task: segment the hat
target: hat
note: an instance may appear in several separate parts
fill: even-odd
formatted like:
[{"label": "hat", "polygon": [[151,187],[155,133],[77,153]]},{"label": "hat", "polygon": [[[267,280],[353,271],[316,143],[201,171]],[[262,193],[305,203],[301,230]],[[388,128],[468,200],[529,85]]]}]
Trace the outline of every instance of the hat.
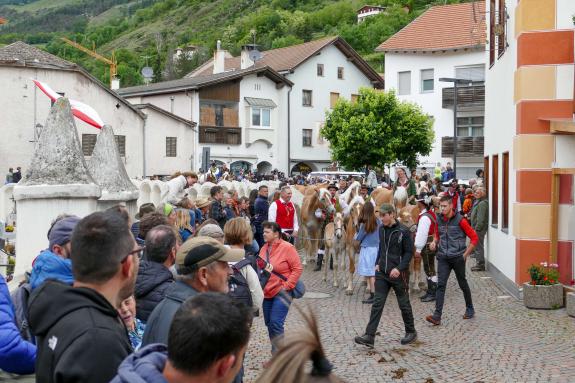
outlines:
[{"label": "hat", "polygon": [[330,189],[334,189],[338,190],[338,188],[335,183],[330,183],[332,184],[329,184],[327,188],[328,190]]},{"label": "hat", "polygon": [[75,227],[81,219],[76,216],[69,216],[58,221],[53,225],[48,234],[49,246],[50,251],[54,245],[62,246],[71,241],[72,234]]},{"label": "hat", "polygon": [[165,203],[163,206],[162,212],[167,218],[173,212],[174,208],[171,204]]},{"label": "hat", "polygon": [[217,240],[207,237],[195,237],[188,240],[178,249],[176,257],[176,262],[179,274],[187,274],[192,271],[216,261],[229,262],[238,262],[243,259],[245,253],[243,249],[235,249],[227,248]]},{"label": "hat", "polygon": [[224,233],[220,226],[215,224],[208,224],[202,227],[201,227],[197,234],[198,236],[202,236],[214,238],[222,238],[224,237]]},{"label": "hat", "polygon": [[135,218],[139,220],[140,219],[145,215],[151,213],[155,211],[155,205],[152,203],[145,203],[141,205],[138,212],[135,216]]},{"label": "hat", "polygon": [[424,192],[421,192],[416,199],[417,202],[421,202],[425,204],[425,205],[429,205],[431,202],[431,196]]},{"label": "hat", "polygon": [[210,202],[207,198],[201,198],[197,200],[196,201],[196,207],[202,209],[200,208],[204,208],[208,206],[209,206]]}]

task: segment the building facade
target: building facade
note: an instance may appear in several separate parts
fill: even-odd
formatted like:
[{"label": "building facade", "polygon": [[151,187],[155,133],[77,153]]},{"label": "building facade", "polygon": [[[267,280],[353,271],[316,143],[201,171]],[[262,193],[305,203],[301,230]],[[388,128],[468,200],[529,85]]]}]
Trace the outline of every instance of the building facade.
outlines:
[{"label": "building facade", "polygon": [[517,292],[522,283],[529,281],[528,267],[545,261],[559,264],[560,281],[569,286],[573,278],[573,242],[575,238],[575,218],[573,182],[575,171],[574,72],[574,32],[572,16],[575,12],[575,2],[568,0],[488,0],[487,4],[489,47],[487,55],[485,135],[485,166],[490,205],[490,221],[487,250],[490,270],[513,291]]},{"label": "building facade", "polygon": [[[432,7],[400,31],[381,44],[375,51],[385,52],[385,68],[386,90],[394,90],[400,100],[413,102],[421,106],[422,110],[434,119],[435,140],[430,155],[420,157],[420,165],[432,170],[439,162],[443,167],[448,162],[453,162],[453,146],[455,130],[457,131],[457,177],[463,179],[475,177],[476,170],[483,167],[483,139],[485,92],[484,84],[485,76],[485,18],[483,2],[476,2]],[[454,83],[439,81],[444,78],[472,80],[472,82],[458,84],[457,121],[457,127],[454,126]]]}]

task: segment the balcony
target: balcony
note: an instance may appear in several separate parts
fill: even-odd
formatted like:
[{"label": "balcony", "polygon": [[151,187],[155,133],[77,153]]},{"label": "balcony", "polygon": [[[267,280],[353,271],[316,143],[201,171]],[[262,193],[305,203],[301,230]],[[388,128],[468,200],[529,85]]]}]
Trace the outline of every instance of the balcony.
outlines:
[{"label": "balcony", "polygon": [[[477,137],[457,137],[457,158],[465,158],[484,157],[484,136],[479,136]],[[442,137],[442,158],[448,158],[453,156],[453,137]]]},{"label": "balcony", "polygon": [[241,127],[229,127],[207,126],[199,126],[199,143],[205,144],[206,143],[218,144],[235,145],[241,145]]},{"label": "balcony", "polygon": [[[457,88],[458,92],[457,94],[458,102],[457,109],[462,111],[466,109],[484,109],[485,101],[485,85],[475,85],[473,86],[462,86]],[[442,88],[442,108],[447,109],[452,109],[454,102],[454,87]]]}]

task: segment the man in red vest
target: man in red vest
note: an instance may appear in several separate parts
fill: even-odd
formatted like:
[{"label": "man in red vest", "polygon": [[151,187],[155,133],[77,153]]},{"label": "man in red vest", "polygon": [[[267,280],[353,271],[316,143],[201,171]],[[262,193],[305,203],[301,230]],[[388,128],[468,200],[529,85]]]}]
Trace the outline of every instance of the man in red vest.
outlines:
[{"label": "man in red vest", "polygon": [[280,198],[270,204],[268,215],[268,221],[277,223],[280,227],[283,233],[289,236],[289,242],[293,244],[298,232],[299,228],[295,206],[291,201],[292,193],[290,186],[281,187]]},{"label": "man in red vest", "polygon": [[424,270],[427,278],[427,284],[428,288],[426,294],[420,298],[422,302],[428,302],[435,301],[435,295],[437,284],[437,278],[435,268],[435,250],[430,250],[429,243],[433,242],[434,236],[437,230],[437,217],[430,207],[432,203],[431,197],[422,192],[416,200],[421,213],[419,214],[418,221],[417,230],[414,243],[416,251],[415,258],[422,258],[424,266]]}]

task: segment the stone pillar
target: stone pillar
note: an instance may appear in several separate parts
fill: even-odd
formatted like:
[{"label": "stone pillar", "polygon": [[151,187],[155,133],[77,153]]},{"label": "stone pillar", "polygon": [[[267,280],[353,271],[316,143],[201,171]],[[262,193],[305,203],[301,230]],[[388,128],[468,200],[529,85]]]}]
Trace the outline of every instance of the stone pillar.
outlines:
[{"label": "stone pillar", "polygon": [[88,168],[94,180],[100,187],[102,192],[102,196],[98,201],[98,210],[104,210],[117,204],[121,203],[125,203],[131,217],[137,213],[137,201],[139,193],[137,188],[129,178],[116,143],[112,127],[108,125],[104,125],[99,134],[91,157],[88,163]]},{"label": "stone pillar", "polygon": [[39,138],[32,161],[23,178],[14,188],[14,196],[17,208],[16,263],[14,276],[17,278],[30,268],[33,260],[42,249],[48,248],[47,233],[53,220],[60,214],[72,214],[83,217],[97,210],[97,200],[101,195],[100,188],[94,181],[88,170],[81,148],[80,141],[68,99],[60,98],[53,105]]}]

